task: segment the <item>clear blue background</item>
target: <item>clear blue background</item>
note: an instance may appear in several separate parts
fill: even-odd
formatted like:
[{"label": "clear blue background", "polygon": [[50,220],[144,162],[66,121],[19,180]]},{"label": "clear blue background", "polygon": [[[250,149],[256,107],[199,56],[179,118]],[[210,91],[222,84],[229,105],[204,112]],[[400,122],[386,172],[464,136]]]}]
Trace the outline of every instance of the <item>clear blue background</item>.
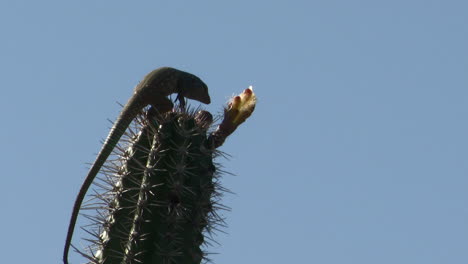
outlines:
[{"label": "clear blue background", "polygon": [[[228,99],[252,84],[259,99],[254,115],[229,138],[221,149],[233,156],[230,161],[220,160],[237,177],[224,176],[223,184],[237,194],[225,196],[224,201],[233,211],[225,214],[229,227],[217,237],[221,245],[209,249],[220,254],[212,256],[216,263],[228,264],[241,263],[399,264],[468,263],[468,2],[444,0],[358,1],[204,1],[103,1],[40,1],[2,0],[0,4],[0,94],[2,187],[0,192],[2,237],[0,247],[1,263],[59,263],[73,202],[87,171],[87,162],[92,162],[110,125],[105,119],[114,120],[121,109],[117,102],[125,103],[138,81],[149,71],[159,66],[173,66],[196,74],[209,84],[213,104],[205,108],[217,114]],[[71,258],[73,264],[83,260],[75,254]]]}]

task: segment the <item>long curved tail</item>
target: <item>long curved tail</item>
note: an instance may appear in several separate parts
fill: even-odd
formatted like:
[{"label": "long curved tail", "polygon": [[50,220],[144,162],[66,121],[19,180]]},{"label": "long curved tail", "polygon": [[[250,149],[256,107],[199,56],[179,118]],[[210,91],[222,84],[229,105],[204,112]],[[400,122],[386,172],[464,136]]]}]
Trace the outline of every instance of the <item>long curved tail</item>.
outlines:
[{"label": "long curved tail", "polygon": [[76,223],[82,203],[86,194],[94,179],[120,139],[125,132],[127,128],[144,106],[136,96],[132,96],[125,106],[108,135],[96,159],[88,173],[87,177],[83,183],[75,201],[69,224],[63,255],[63,260],[64,264],[68,264],[68,255]]}]

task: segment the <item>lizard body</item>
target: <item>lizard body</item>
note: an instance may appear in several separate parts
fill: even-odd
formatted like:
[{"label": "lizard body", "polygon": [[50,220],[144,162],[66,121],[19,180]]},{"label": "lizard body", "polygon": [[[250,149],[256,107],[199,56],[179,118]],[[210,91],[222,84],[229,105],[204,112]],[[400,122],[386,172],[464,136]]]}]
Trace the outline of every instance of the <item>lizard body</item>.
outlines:
[{"label": "lizard body", "polygon": [[71,241],[80,208],[86,193],[100,169],[107,159],[123,134],[132,121],[144,107],[150,104],[162,113],[172,110],[173,105],[172,101],[166,97],[175,93],[183,109],[185,105],[185,97],[191,99],[199,101],[206,104],[210,103],[207,85],[195,75],[172,68],[167,67],[163,67],[155,70],[146,75],[142,81],[136,86],[133,94],[122,110],[116,121],[110,131],[95,161],[90,169],[86,178],[82,185],[76,198],[71,217],[64,249],[63,260],[64,264],[68,264],[68,252],[71,245]]}]

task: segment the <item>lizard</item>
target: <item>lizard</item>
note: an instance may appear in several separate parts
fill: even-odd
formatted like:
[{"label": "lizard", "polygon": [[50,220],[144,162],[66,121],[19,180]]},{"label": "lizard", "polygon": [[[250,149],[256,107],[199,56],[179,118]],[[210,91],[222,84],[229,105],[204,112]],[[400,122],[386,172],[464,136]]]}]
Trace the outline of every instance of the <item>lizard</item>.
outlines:
[{"label": "lizard", "polygon": [[135,88],[133,94],[123,108],[116,121],[112,127],[102,147],[90,169],[80,189],[75,201],[68,229],[63,255],[63,260],[64,264],[68,264],[68,254],[77,219],[82,203],[87,192],[94,179],[131,122],[141,111],[145,107],[150,104],[161,113],[172,110],[173,105],[172,101],[166,97],[172,94],[177,94],[176,100],[178,100],[182,109],[185,107],[185,98],[193,99],[206,104],[209,104],[211,100],[208,91],[208,87],[201,79],[194,75],[183,71],[168,67],[161,67],[147,74],[144,78]]}]

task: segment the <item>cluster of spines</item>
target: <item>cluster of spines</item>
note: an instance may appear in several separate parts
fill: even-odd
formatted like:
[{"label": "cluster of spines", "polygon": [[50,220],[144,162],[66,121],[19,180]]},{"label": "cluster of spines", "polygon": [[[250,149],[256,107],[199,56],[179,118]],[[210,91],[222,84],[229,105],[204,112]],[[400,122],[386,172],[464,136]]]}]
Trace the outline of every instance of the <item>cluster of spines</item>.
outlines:
[{"label": "cluster of spines", "polygon": [[228,209],[219,203],[224,190],[219,184],[218,178],[221,171],[215,169],[213,158],[219,154],[207,139],[208,130],[212,120],[207,112],[187,111],[189,112],[173,112],[156,118],[151,114],[139,118],[140,133],[126,136],[130,146],[125,152],[121,147],[118,162],[110,160],[105,169],[104,180],[110,187],[99,185],[105,192],[94,196],[100,200],[97,207],[102,209],[93,218],[96,229],[84,229],[93,236],[92,244],[86,253],[79,252],[89,259],[90,263],[108,264],[120,263],[200,263],[203,259],[208,260],[207,253],[200,248],[213,239],[212,231],[224,226],[223,218],[217,213],[216,209]]}]

